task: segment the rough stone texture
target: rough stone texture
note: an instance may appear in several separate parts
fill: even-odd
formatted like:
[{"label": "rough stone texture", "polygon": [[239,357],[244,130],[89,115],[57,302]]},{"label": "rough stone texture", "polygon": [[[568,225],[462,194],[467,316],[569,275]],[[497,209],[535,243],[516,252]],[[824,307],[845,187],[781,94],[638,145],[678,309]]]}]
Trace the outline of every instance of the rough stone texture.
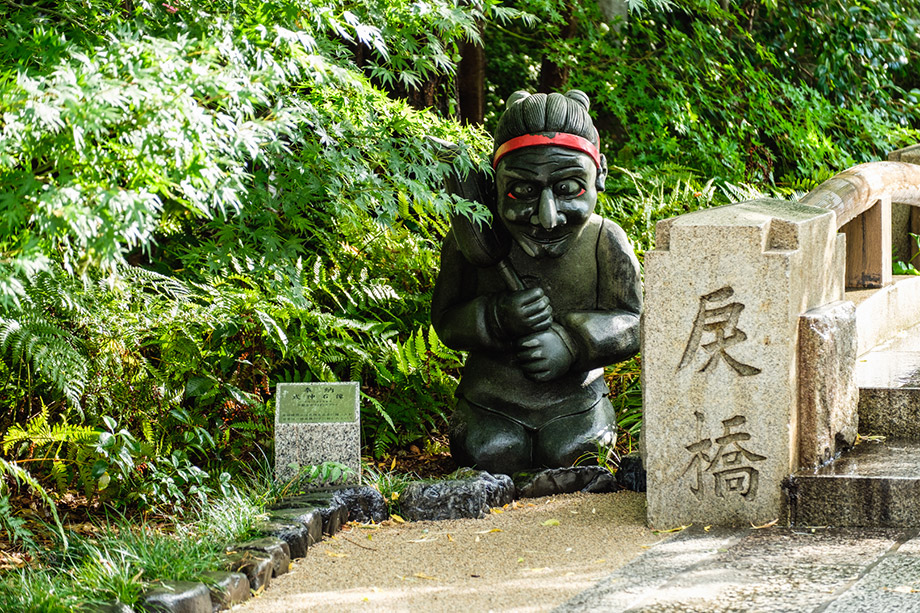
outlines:
[{"label": "rough stone texture", "polygon": [[863,434],[912,439],[920,439],[920,387],[890,389],[880,388],[864,388],[860,389],[859,404],[860,426]]},{"label": "rough stone texture", "polygon": [[916,144],[893,151],[888,154],[888,161],[898,161],[916,164],[920,164],[920,144]]},{"label": "rough stone texture", "polygon": [[829,526],[920,527],[920,460],[920,442],[889,442],[863,442],[829,464],[815,471],[800,471],[789,479],[790,514],[794,524],[801,526]]},{"label": "rough stone texture", "polygon": [[637,492],[645,492],[647,489],[646,476],[646,472],[642,463],[642,459],[639,453],[633,452],[622,457],[616,473],[616,481],[622,488]]},{"label": "rough stone texture", "polygon": [[881,435],[894,438],[920,440],[920,325],[904,331],[900,335],[863,356],[857,364],[856,378],[859,389],[859,422],[862,435]]},{"label": "rough stone texture", "polygon": [[349,520],[349,508],[341,501],[336,499],[334,493],[330,491],[318,491],[286,498],[275,505],[274,510],[303,508],[312,507],[318,509],[322,517],[323,533],[332,535],[339,531],[342,525]]},{"label": "rough stone texture", "polygon": [[[724,613],[744,611],[801,612],[840,611],[891,611],[914,610],[898,608],[904,596],[880,590],[869,594],[870,579],[903,540],[903,534],[897,530],[822,529],[805,531],[782,528],[730,531],[716,528],[708,532],[695,527],[674,538],[659,544],[593,588],[557,608],[556,612],[616,611],[626,613]],[[860,592],[870,595],[875,606],[845,608],[846,599]]]},{"label": "rough stone texture", "polygon": [[230,548],[233,551],[256,551],[271,556],[272,562],[272,572],[273,576],[278,576],[288,572],[291,560],[290,551],[288,544],[279,538],[271,537],[264,537],[235,545]]},{"label": "rough stone texture", "polygon": [[362,523],[378,523],[386,520],[389,516],[386,501],[378,490],[369,486],[344,486],[330,489],[334,496],[334,500],[348,507],[348,521],[354,521]]},{"label": "rough stone texture", "polygon": [[301,466],[318,465],[324,462],[336,462],[352,468],[353,479],[360,483],[361,468],[360,455],[360,414],[358,396],[356,396],[353,421],[346,423],[280,423],[276,405],[275,432],[275,455],[276,479],[287,480],[294,477],[298,471],[288,466],[293,463]]},{"label": "rough stone texture", "polygon": [[469,518],[483,518],[492,507],[499,507],[512,501],[514,497],[515,487],[510,477],[506,475],[496,475],[472,470],[459,479],[429,483],[416,482],[409,485],[400,498],[400,506],[405,517],[411,521]]},{"label": "rough stone texture", "polygon": [[857,434],[857,410],[859,394],[855,378],[856,350],[857,346],[855,308],[852,302],[835,302],[808,311],[801,316],[799,322],[798,378],[798,412],[799,466],[803,468],[820,466],[854,444]]},{"label": "rough stone texture", "polygon": [[168,581],[162,583],[161,587],[154,588],[142,595],[138,603],[141,610],[153,613],[211,613],[212,609],[211,597],[208,588],[203,583],[189,582],[178,582]]},{"label": "rough stone texture", "polygon": [[895,611],[899,613],[920,613],[920,598],[917,593],[920,588],[920,542],[915,538],[892,550],[877,565],[862,576],[857,583],[850,588],[827,608],[825,613],[848,613],[856,611]]},{"label": "rough stone texture", "polygon": [[300,524],[307,528],[307,546],[309,547],[322,540],[323,530],[323,520],[321,511],[314,507],[303,507],[299,508],[276,508],[269,512],[269,521],[291,522],[295,522]]},{"label": "rough stone texture", "polygon": [[613,492],[621,489],[614,476],[607,470],[599,466],[581,466],[567,468],[547,469],[542,471],[518,473],[513,476],[518,498],[529,498],[576,492],[601,493]]},{"label": "rough stone texture", "polygon": [[648,481],[649,522],[658,529],[698,522],[707,524],[762,524],[782,516],[781,483],[797,466],[798,316],[808,310],[843,298],[845,244],[837,237],[834,213],[784,201],[758,200],[698,212],[659,222],[656,231],[656,249],[645,254],[646,299],[642,332],[645,467]]},{"label": "rough stone texture", "polygon": [[228,609],[231,605],[248,600],[251,596],[249,580],[244,573],[231,572],[211,571],[203,574],[210,582],[207,586],[209,590],[213,611]]},{"label": "rough stone texture", "polygon": [[274,567],[274,561],[271,555],[251,550],[243,550],[227,554],[225,565],[227,571],[244,574],[249,581],[250,589],[257,592],[270,584]]},{"label": "rough stone texture", "polygon": [[277,538],[288,544],[291,559],[305,558],[311,539],[309,528],[302,523],[291,520],[275,519],[271,518],[267,521],[260,522],[254,527],[263,535]]}]

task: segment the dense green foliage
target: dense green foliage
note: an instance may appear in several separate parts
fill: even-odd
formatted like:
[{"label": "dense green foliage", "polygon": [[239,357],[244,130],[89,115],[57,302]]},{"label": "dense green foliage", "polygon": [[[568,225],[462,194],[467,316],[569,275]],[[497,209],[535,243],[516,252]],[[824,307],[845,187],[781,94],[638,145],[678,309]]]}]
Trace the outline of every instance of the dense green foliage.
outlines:
[{"label": "dense green foliage", "polygon": [[[914,2],[814,1],[783,3],[748,0],[723,3],[703,0],[675,3],[670,10],[634,13],[626,24],[609,29],[594,3],[568,3],[551,0],[521,0],[517,6],[549,16],[537,29],[495,27],[486,31],[489,55],[493,109],[516,88],[537,86],[541,59],[548,56],[569,69],[569,84],[590,93],[608,158],[631,169],[676,165],[693,170],[699,176],[737,182],[805,187],[855,163],[885,158],[887,151],[915,140],[920,122],[920,40],[915,34],[920,21],[920,8]],[[528,40],[527,53],[520,53],[522,36]]]},{"label": "dense green foliage", "polygon": [[[550,74],[563,85],[588,91],[612,173],[599,212],[620,221],[641,253],[651,247],[658,219],[767,192],[784,196],[805,190],[837,171],[917,140],[920,121],[919,7],[906,2],[633,1],[628,21],[608,24],[597,3],[554,0],[459,1],[455,0],[210,0],[195,3],[140,0],[0,1],[0,444],[0,472],[38,493],[75,491],[117,507],[170,513],[232,494],[234,460],[271,457],[274,385],[286,381],[361,380],[363,435],[367,453],[382,457],[444,428],[462,355],[443,346],[428,324],[428,307],[449,211],[484,220],[484,208],[446,196],[440,186],[449,168],[423,137],[431,134],[463,144],[456,165],[462,170],[483,165],[491,144],[485,131],[457,122],[457,67],[466,42],[484,42],[489,125],[514,89],[534,89]],[[609,372],[625,434],[638,434],[641,396],[636,360]],[[26,545],[31,535],[10,507],[10,492],[0,488],[0,531]]]},{"label": "dense green foliage", "polygon": [[[198,3],[194,9],[140,1],[127,13],[119,2],[6,4],[0,48],[6,49],[0,88],[0,206],[5,224],[0,240],[0,372],[5,402],[2,448],[13,460],[29,460],[32,472],[48,474],[59,489],[74,488],[118,502],[165,510],[220,487],[217,474],[234,459],[271,450],[272,392],[277,381],[359,379],[366,384],[364,431],[381,452],[398,441],[423,437],[444,419],[458,357],[440,344],[427,325],[427,300],[437,269],[437,249],[449,207],[482,216],[470,203],[454,203],[438,189],[449,166],[436,159],[423,137],[426,133],[465,143],[473,153],[487,147],[484,135],[391,98],[370,82],[412,84],[435,73],[450,74],[458,40],[474,35],[477,13],[443,4],[322,5],[282,0],[271,2]],[[352,64],[350,48],[360,43],[373,50],[362,73]],[[461,155],[460,167],[480,158]]]}]

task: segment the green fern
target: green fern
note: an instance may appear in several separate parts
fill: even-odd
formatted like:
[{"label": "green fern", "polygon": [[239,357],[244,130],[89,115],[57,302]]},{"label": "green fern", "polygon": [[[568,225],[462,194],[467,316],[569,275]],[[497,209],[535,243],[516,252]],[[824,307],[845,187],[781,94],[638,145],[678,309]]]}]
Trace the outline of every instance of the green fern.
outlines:
[{"label": "green fern", "polygon": [[[16,482],[25,485],[46,504],[52,515],[56,527],[58,531],[64,548],[66,549],[68,542],[54,502],[49,494],[30,473],[13,462],[0,458],[0,476],[6,476],[11,478]],[[6,508],[9,512],[0,523],[6,526],[11,526],[17,523],[8,505]],[[0,514],[4,514],[4,509],[0,506]],[[9,535],[12,541],[13,535]]]}]

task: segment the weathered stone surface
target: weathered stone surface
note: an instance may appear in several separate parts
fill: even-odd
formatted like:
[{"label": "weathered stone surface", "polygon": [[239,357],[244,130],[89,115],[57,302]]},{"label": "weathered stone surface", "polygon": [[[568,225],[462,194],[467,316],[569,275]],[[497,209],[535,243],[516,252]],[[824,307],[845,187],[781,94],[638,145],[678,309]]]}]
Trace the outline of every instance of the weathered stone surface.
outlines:
[{"label": "weathered stone surface", "polygon": [[889,611],[901,613],[920,613],[920,600],[916,591],[920,588],[917,582],[920,575],[920,541],[915,538],[908,541],[881,559],[879,563],[862,576],[859,580],[826,609],[824,613],[850,613],[856,611]]},{"label": "weathered stone surface", "polygon": [[[275,467],[276,475],[279,480],[286,480],[294,477],[297,473],[297,468],[292,468],[291,463],[299,466],[318,465],[324,462],[337,462],[352,469],[352,477],[356,482],[360,482],[361,469],[360,458],[360,420],[359,395],[354,395],[353,419],[346,422],[318,423],[281,423],[280,418],[281,400],[283,395],[296,393],[298,386],[313,384],[278,384],[275,425]],[[338,387],[354,386],[354,383],[328,383],[323,386],[334,390]]]},{"label": "weathered stone surface", "polygon": [[273,557],[268,554],[252,550],[242,550],[228,554],[224,565],[227,571],[242,573],[247,577],[251,590],[258,591],[269,585],[273,574],[274,566]]},{"label": "weathered stone surface", "polygon": [[[782,612],[859,611],[918,611],[912,601],[907,608],[901,608],[904,594],[869,588],[884,581],[896,584],[894,569],[902,570],[901,581],[909,576],[909,565],[916,567],[913,561],[892,560],[888,578],[874,572],[892,558],[892,551],[904,538],[901,530],[830,529],[800,530],[784,528],[733,530],[713,527],[709,532],[695,526],[674,537],[654,546],[645,553],[594,587],[556,609],[557,613],[591,612],[654,613],[720,613],[756,611]],[[854,587],[854,583],[876,606],[848,606],[852,604],[868,604],[870,600],[846,601]],[[898,586],[903,590],[908,581]]]},{"label": "weathered stone surface", "polygon": [[274,537],[282,540],[288,545],[291,558],[294,559],[305,557],[311,540],[309,529],[302,523],[291,520],[269,519],[270,520],[260,522],[255,526],[257,530],[266,536]]},{"label": "weathered stone surface", "polygon": [[272,571],[274,577],[288,572],[290,565],[291,558],[289,546],[286,542],[278,538],[269,536],[256,539],[232,546],[230,550],[239,551],[257,551],[271,556],[272,560]]},{"label": "weathered stone surface", "polygon": [[857,436],[857,410],[859,394],[855,379],[856,349],[857,345],[855,307],[852,302],[844,301],[830,304],[809,310],[799,318],[798,381],[798,410],[799,464],[800,468],[817,467],[831,460],[840,452],[852,446]]},{"label": "weathered stone surface", "polygon": [[341,501],[336,499],[334,493],[328,490],[308,493],[285,498],[274,506],[274,510],[311,507],[318,509],[322,517],[323,532],[329,535],[333,535],[340,530],[342,525],[348,521],[349,508]]},{"label": "weathered stone surface", "polygon": [[616,481],[622,488],[638,492],[645,492],[647,488],[646,479],[646,472],[642,463],[642,459],[639,453],[635,452],[626,455],[621,458],[616,475]]},{"label": "weathered stone surface", "polygon": [[576,492],[603,493],[616,491],[620,489],[613,474],[599,466],[580,466],[567,468],[547,469],[542,471],[517,473],[513,477],[518,498],[529,498]]},{"label": "weathered stone surface", "polygon": [[757,200],[693,213],[658,223],[655,250],[645,253],[646,304],[643,319],[643,431],[648,488],[649,523],[655,528],[667,528],[697,522],[708,524],[762,524],[782,516],[782,482],[796,467],[798,452],[796,439],[798,390],[797,355],[798,317],[808,310],[843,298],[844,244],[837,236],[834,213],[785,201]]},{"label": "weathered stone surface", "polygon": [[815,471],[802,470],[789,479],[790,512],[793,523],[800,526],[920,527],[920,457],[920,443],[907,441],[887,441],[883,442],[863,442],[829,464]]},{"label": "weathered stone surface", "polygon": [[491,508],[510,503],[514,497],[515,488],[511,478],[506,475],[492,475],[488,473],[471,470],[462,474],[458,479],[429,483],[416,482],[409,485],[400,498],[400,506],[404,516],[412,521],[468,518],[483,518]]},{"label": "weathered stone surface", "polygon": [[865,435],[881,435],[894,438],[920,440],[920,325],[904,331],[898,338],[885,343],[874,350],[862,356],[857,364],[856,379],[859,389],[859,421],[861,433]]},{"label": "weathered stone surface", "polygon": [[142,595],[138,603],[141,610],[153,613],[211,613],[212,609],[211,597],[208,588],[203,583],[191,582],[180,582],[168,581],[162,583],[160,587],[154,588]]},{"label": "weathered stone surface", "polygon": [[322,540],[323,530],[323,519],[322,514],[318,508],[314,507],[302,507],[298,508],[276,508],[269,512],[269,519],[284,522],[288,522],[293,521],[301,524],[307,528],[307,545],[308,547]]},{"label": "weathered stone surface", "polygon": [[205,579],[209,581],[206,584],[210,592],[213,611],[224,610],[237,603],[243,602],[251,597],[250,582],[244,573],[211,571],[203,574]]},{"label": "weathered stone surface", "polygon": [[389,515],[386,503],[381,493],[375,488],[368,486],[343,486],[336,488],[330,488],[334,495],[334,500],[343,504],[348,508],[348,520],[363,523],[378,523],[387,519]]}]

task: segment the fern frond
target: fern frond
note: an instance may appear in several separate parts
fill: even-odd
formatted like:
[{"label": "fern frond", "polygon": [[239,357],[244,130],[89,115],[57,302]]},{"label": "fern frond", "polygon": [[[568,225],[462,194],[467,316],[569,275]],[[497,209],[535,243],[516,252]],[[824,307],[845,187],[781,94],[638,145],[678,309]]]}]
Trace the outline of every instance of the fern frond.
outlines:
[{"label": "fern frond", "polygon": [[29,472],[12,462],[0,458],[0,475],[5,474],[11,477],[18,482],[27,485],[48,507],[52,514],[56,526],[60,534],[64,548],[67,549],[68,543],[65,532],[58,515],[56,505],[51,497],[48,493]]}]

